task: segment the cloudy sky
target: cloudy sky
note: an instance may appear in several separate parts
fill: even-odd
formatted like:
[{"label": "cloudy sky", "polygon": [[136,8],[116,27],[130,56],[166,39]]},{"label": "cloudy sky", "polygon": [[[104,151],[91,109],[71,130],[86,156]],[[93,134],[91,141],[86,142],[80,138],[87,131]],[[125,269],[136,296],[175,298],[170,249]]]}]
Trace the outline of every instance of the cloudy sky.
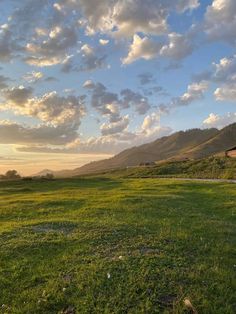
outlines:
[{"label": "cloudy sky", "polygon": [[30,174],[44,168],[61,169],[74,168],[90,161],[108,157],[128,147],[145,143],[179,130],[214,127],[221,128],[236,121],[236,0],[57,0],[0,0],[0,174],[10,168],[14,168],[25,174]]}]

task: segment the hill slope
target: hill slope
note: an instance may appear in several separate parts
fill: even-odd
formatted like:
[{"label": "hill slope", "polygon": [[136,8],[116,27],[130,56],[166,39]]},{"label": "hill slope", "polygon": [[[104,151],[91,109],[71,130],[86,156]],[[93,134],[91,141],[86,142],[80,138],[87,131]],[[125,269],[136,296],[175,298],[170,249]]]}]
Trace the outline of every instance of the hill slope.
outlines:
[{"label": "hill slope", "polygon": [[200,129],[194,129],[186,131],[181,131],[168,136],[163,137],[153,142],[125,150],[109,159],[89,163],[79,168],[69,171],[63,171],[55,173],[58,176],[72,176],[81,175],[128,167],[136,166],[143,162],[155,162],[175,159],[176,160],[180,160],[186,158],[197,159],[211,156],[223,152],[229,148],[236,145],[236,123],[228,126],[221,130],[218,130],[214,128],[202,130]]}]

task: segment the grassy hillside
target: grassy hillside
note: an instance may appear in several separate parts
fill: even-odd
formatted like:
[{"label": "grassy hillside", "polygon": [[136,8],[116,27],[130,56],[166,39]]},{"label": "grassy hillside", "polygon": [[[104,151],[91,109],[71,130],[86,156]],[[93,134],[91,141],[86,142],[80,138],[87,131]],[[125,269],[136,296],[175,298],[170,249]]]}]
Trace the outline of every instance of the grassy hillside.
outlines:
[{"label": "grassy hillside", "polygon": [[151,167],[133,167],[107,172],[105,172],[106,177],[108,174],[112,177],[134,177],[138,178],[143,177],[169,177],[192,178],[219,179],[236,179],[236,159],[231,158],[219,157],[210,157],[205,159],[195,160],[175,161],[163,162]]},{"label": "grassy hillside", "polygon": [[17,314],[80,313],[87,314],[110,313],[190,313],[182,302],[187,297],[199,313],[212,314],[222,313],[233,314],[235,309],[235,221],[236,193],[235,184],[225,183],[203,183],[150,179],[112,179],[105,178],[86,178],[50,181],[14,182],[0,182],[0,243],[1,247],[0,262],[0,295],[1,313]]},{"label": "grassy hillside", "polygon": [[128,149],[109,159],[90,163],[71,171],[64,171],[56,173],[57,176],[66,177],[88,174],[110,170],[119,169],[132,166],[137,166],[141,163],[146,162],[151,162],[171,160],[182,160],[186,158],[196,159],[203,158],[222,153],[226,150],[236,145],[236,123],[228,126],[221,130],[213,129],[194,129],[185,131],[181,131],[159,139],[151,143]]},{"label": "grassy hillside", "polygon": [[196,158],[203,158],[203,157],[216,154],[220,152],[224,152],[225,150],[230,148],[236,146],[236,123],[230,125],[223,129],[217,134],[213,137],[207,141],[196,147],[192,149],[187,153],[187,157]]}]

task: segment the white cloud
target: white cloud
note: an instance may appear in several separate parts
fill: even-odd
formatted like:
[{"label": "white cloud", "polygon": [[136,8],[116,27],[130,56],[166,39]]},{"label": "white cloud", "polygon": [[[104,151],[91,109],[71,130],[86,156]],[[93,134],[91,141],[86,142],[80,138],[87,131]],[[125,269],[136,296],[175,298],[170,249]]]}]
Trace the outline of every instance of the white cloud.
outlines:
[{"label": "white cloud", "polygon": [[182,59],[192,53],[193,49],[192,39],[189,36],[176,33],[169,33],[168,36],[168,42],[165,44],[161,42],[158,42],[150,38],[146,37],[142,37],[136,34],[134,35],[132,43],[129,48],[128,56],[122,59],[123,64],[130,64],[140,59],[150,60],[159,57],[165,57],[170,58],[174,60],[178,60]]},{"label": "white cloud", "polygon": [[95,85],[92,80],[86,80],[83,85],[83,87],[87,89],[91,89],[95,88]]},{"label": "white cloud", "polygon": [[203,72],[196,76],[197,80],[204,78],[210,82],[219,85],[215,90],[214,95],[217,101],[230,101],[234,102],[236,99],[236,91],[235,93],[236,87],[236,55],[234,55],[230,57],[225,57],[221,59],[218,63],[214,62],[211,70]]},{"label": "white cloud", "polygon": [[205,29],[206,33],[211,40],[220,40],[225,41],[233,45],[236,44],[236,0],[213,0],[212,4],[208,6],[205,16]]},{"label": "white cloud", "polygon": [[39,57],[33,56],[29,56],[31,57],[26,57],[25,56],[24,61],[30,65],[40,67],[47,67],[56,65],[62,63],[64,59],[60,57],[43,57],[37,56]]},{"label": "white cloud", "polygon": [[217,101],[225,101],[236,102],[236,82],[231,83],[225,84],[215,90],[214,94]]},{"label": "white cloud", "polygon": [[109,40],[105,39],[100,39],[99,42],[102,46],[106,46],[105,45],[109,44]]},{"label": "white cloud", "polygon": [[84,44],[81,48],[82,56],[82,64],[79,68],[78,70],[81,71],[90,71],[95,70],[100,68],[105,67],[105,61],[106,57],[105,55],[99,56],[96,53],[95,49],[88,44]]},{"label": "white cloud", "polygon": [[209,86],[208,82],[206,81],[202,81],[198,83],[193,83],[189,85],[188,86],[187,91],[181,96],[173,99],[172,104],[173,107],[184,106],[186,106],[190,104],[195,101],[202,99]]},{"label": "white cloud", "polygon": [[183,58],[192,53],[193,49],[192,43],[191,39],[186,36],[180,34],[174,33],[170,33],[168,36],[169,40],[168,44],[163,46],[160,51],[160,55],[166,57],[173,58],[171,59],[179,60]]},{"label": "white cloud", "polygon": [[[68,53],[69,49],[75,47],[77,44],[77,34],[74,28],[71,28],[66,26],[62,27],[57,25],[52,28],[47,35],[47,39],[36,38],[31,42],[26,44],[26,51],[28,55],[25,59],[26,62],[32,65],[43,67],[41,66],[50,66],[58,64],[62,62],[66,57]],[[38,33],[37,28],[35,33]]]},{"label": "white cloud", "polygon": [[151,107],[151,105],[148,98],[140,93],[139,92],[135,92],[129,89],[123,89],[120,94],[122,95],[121,104],[123,108],[134,108],[136,112],[140,114],[141,115],[145,114]]},{"label": "white cloud", "polygon": [[23,126],[15,122],[7,121],[0,121],[0,144],[8,144],[31,145],[56,145],[63,146],[70,142],[74,141],[78,136],[77,131],[73,127],[62,125],[64,126],[60,126],[54,127],[53,126],[41,125],[33,127],[29,127]]},{"label": "white cloud", "polygon": [[17,86],[19,87],[15,87],[8,89],[4,90],[3,95],[8,103],[12,104],[13,105],[19,106],[23,105],[28,101],[29,97],[31,97],[33,93],[33,89],[31,87]]},{"label": "white cloud", "polygon": [[75,142],[70,144],[68,148],[73,148],[75,152],[96,153],[117,153],[127,148],[147,143],[163,136],[169,135],[173,130],[169,127],[161,126],[159,113],[154,112],[144,118],[142,125],[135,131],[132,132],[128,130],[128,124],[129,120],[127,116],[123,117],[120,122],[108,125],[109,124],[102,124],[102,135],[99,137],[92,137],[87,140],[75,140]]},{"label": "white cloud", "polygon": [[103,123],[100,128],[102,135],[108,135],[120,133],[127,129],[127,128],[129,125],[129,116],[127,115],[123,117],[119,121],[111,123]]},{"label": "white cloud", "polygon": [[219,63],[213,63],[214,70],[212,75],[212,79],[215,81],[223,82],[228,81],[236,80],[236,55],[235,55],[231,57],[226,57],[222,58]]},{"label": "white cloud", "polygon": [[211,128],[212,127],[218,128],[220,129],[228,125],[236,122],[236,113],[228,113],[224,115],[220,115],[212,113],[203,121],[203,126]]},{"label": "white cloud", "polygon": [[[137,33],[140,33],[148,35],[161,35],[166,33],[168,29],[168,25],[167,21],[169,13],[172,11],[176,11],[181,14],[187,10],[197,9],[200,4],[198,0],[179,0],[174,2],[171,0],[126,0],[128,1],[120,0],[111,1],[107,0],[79,0],[79,7],[81,7],[87,24],[87,34],[93,34],[96,32],[101,32],[109,34],[113,36],[125,38],[132,37]],[[75,7],[78,6],[77,2],[74,0]]]},{"label": "white cloud", "polygon": [[24,115],[34,117],[39,119],[40,121],[56,126],[63,124],[79,125],[81,117],[83,117],[85,110],[83,102],[83,97],[78,97],[70,95],[66,96],[67,97],[60,96],[55,92],[47,93],[41,97],[32,97],[32,89],[28,88],[21,87],[8,90],[4,92],[6,104],[0,105],[0,109],[5,110],[12,110],[15,114],[20,115]]},{"label": "white cloud", "polygon": [[147,37],[145,37],[141,38],[139,35],[135,34],[133,38],[133,42],[130,47],[129,50],[128,56],[122,59],[123,64],[130,64],[137,60],[141,59],[150,60],[156,57],[159,53],[161,48],[161,44],[152,40]]},{"label": "white cloud", "polygon": [[176,3],[177,10],[183,13],[184,12],[188,10],[192,10],[197,9],[200,5],[200,4],[199,0],[178,0],[180,1],[175,1]]},{"label": "white cloud", "polygon": [[27,74],[23,76],[23,79],[29,83],[34,83],[43,78],[43,73],[38,71],[39,72],[33,71],[31,72],[25,73]]}]

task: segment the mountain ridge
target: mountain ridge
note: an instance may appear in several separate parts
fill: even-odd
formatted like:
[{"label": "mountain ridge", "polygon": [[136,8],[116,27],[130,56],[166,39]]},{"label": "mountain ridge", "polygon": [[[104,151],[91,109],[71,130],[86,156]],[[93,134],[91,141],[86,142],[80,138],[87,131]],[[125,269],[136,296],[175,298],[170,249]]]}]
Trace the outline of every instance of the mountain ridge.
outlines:
[{"label": "mountain ridge", "polygon": [[141,163],[161,162],[162,161],[188,159],[198,159],[211,156],[212,155],[222,153],[226,150],[236,145],[236,122],[220,130],[215,128],[205,129],[192,129],[184,131],[179,131],[168,136],[165,136],[152,142],[129,148],[108,159],[91,162],[73,170],[59,171],[54,172],[55,175],[59,177],[84,175],[122,168],[137,166]]}]

